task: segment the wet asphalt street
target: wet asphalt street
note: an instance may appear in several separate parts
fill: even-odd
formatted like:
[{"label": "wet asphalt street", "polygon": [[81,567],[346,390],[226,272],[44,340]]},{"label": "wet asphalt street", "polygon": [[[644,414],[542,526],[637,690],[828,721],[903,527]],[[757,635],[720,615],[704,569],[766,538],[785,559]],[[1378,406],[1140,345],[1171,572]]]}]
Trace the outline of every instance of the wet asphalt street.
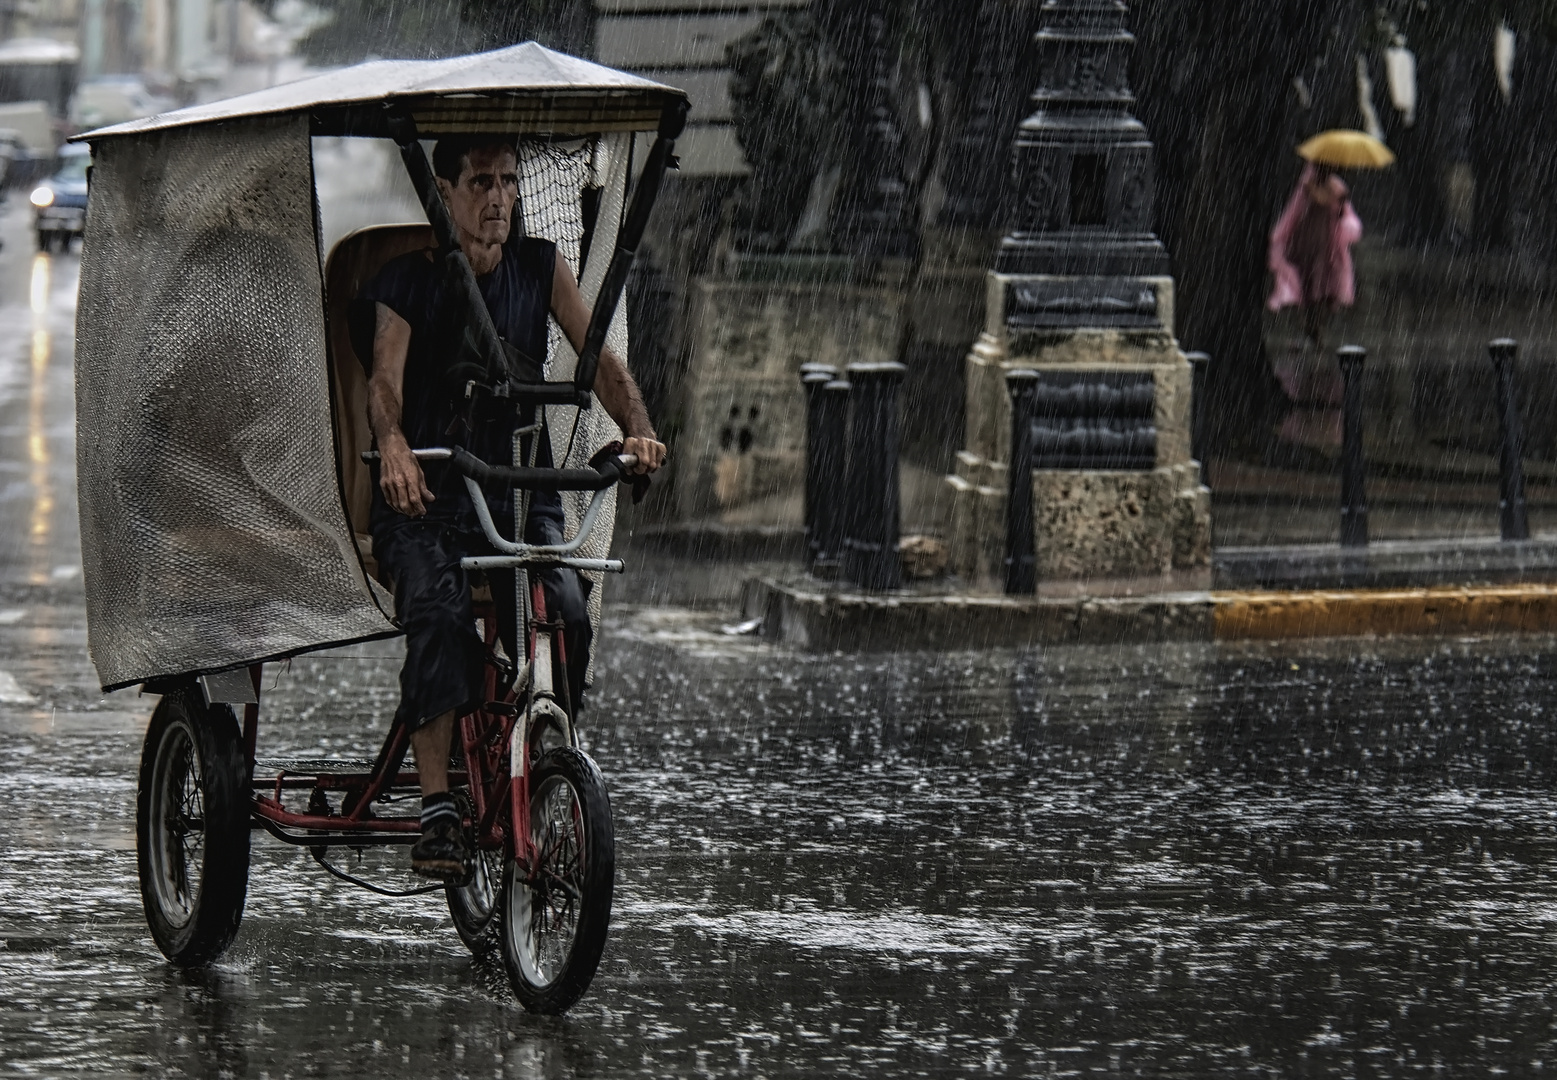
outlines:
[{"label": "wet asphalt street", "polygon": [[[1557,641],[1531,638],[1432,643],[1090,648],[972,655],[810,656],[719,631],[734,613],[618,606],[611,610],[586,737],[611,786],[619,844],[613,934],[592,990],[565,1019],[532,1019],[512,1002],[501,971],[467,956],[438,897],[380,899],[324,877],[303,852],[257,837],[245,923],[233,950],[212,969],[184,974],[163,963],[143,925],[135,877],[133,798],[140,739],[153,701],[128,692],[102,697],[86,654],[72,470],[71,335],[76,257],[33,255],[16,196],[0,221],[0,753],[0,1076],[488,1077],[1037,1075],[1290,1076],[1538,1075],[1557,1060],[1557,837],[1553,708]],[[267,669],[261,752],[369,754],[393,709],[397,647],[383,643]],[[358,871],[401,886],[400,852],[368,852]]]}]

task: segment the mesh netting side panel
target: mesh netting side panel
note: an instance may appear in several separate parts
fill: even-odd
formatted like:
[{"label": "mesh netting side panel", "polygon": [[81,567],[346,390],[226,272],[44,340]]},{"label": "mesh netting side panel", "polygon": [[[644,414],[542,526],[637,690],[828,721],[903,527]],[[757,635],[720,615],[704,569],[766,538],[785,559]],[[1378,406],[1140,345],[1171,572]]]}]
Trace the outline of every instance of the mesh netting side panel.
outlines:
[{"label": "mesh netting side panel", "polygon": [[[615,246],[625,202],[632,163],[632,134],[601,135],[592,145],[585,186],[600,188],[599,208],[587,259],[581,270],[580,289],[587,304],[594,306]],[[582,469],[597,450],[623,434],[598,400],[593,408],[583,411],[567,406],[546,407],[554,460],[566,467]],[[585,558],[603,558],[609,556],[614,526],[616,492],[611,491],[594,530],[578,553]],[[554,380],[572,379],[578,357],[553,323],[547,378]],[[619,302],[605,344],[627,363],[629,358],[625,303]],[[562,498],[568,537],[576,534],[589,501],[590,493],[568,492]],[[587,572],[583,575],[595,582],[587,603],[598,643],[604,590],[603,574]],[[585,679],[593,683],[595,655],[591,655]],[[575,248],[570,254],[570,265],[580,271]]]},{"label": "mesh netting side panel", "polygon": [[96,149],[91,211],[83,251],[76,349],[78,482],[90,649],[104,687],[229,666],[394,632],[370,591],[350,542],[335,473],[307,121],[283,119],[187,129],[103,141]]},{"label": "mesh netting side panel", "polygon": [[[581,273],[580,288],[586,302],[593,307],[615,245],[626,195],[631,158],[632,135],[618,133],[569,144],[524,139],[519,146],[523,219],[527,234],[551,240],[576,273]],[[583,468],[598,449],[621,436],[620,430],[598,401],[586,412],[570,406],[548,406],[546,410],[554,460],[562,467]],[[577,357],[558,325],[552,319],[546,368],[549,381],[571,380]],[[615,492],[611,492],[593,532],[580,551],[582,557],[603,558],[609,555],[614,524]],[[563,492],[567,537],[575,536],[592,493]],[[581,268],[581,251],[585,228],[582,199],[588,189],[599,189],[599,205],[587,257]],[[625,303],[619,304],[607,338],[607,345],[626,361],[628,354]],[[596,583],[589,597],[589,609],[598,644],[603,592],[601,573],[584,573]],[[589,658],[588,681],[593,682],[594,655]]]},{"label": "mesh netting side panel", "polygon": [[[523,224],[526,235],[547,239],[557,245],[558,253],[577,273],[580,263],[579,257],[585,230],[582,203],[583,190],[594,185],[593,161],[597,146],[596,139],[570,145],[536,140],[521,140],[519,147]],[[547,361],[548,378],[555,377],[550,374],[551,360],[567,342],[554,318],[550,321]]]}]

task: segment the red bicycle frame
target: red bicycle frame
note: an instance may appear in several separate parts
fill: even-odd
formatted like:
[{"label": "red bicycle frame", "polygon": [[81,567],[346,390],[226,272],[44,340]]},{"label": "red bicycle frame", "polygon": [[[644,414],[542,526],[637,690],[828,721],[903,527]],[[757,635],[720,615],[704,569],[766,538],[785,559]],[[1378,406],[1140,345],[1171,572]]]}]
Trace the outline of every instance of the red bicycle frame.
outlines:
[{"label": "red bicycle frame", "polygon": [[[419,789],[418,773],[399,770],[410,740],[403,724],[394,723],[371,769],[352,762],[267,762],[256,757],[258,704],[248,704],[244,714],[244,743],[255,795],[253,802],[254,824],[286,842],[302,846],[408,844],[420,837],[420,817],[380,816],[372,808],[393,789]],[[465,768],[449,772],[450,788],[467,787],[470,801],[470,821],[478,850],[508,846],[514,859],[533,872],[539,861],[530,831],[529,784],[530,745],[540,734],[514,688],[499,685],[505,671],[494,651],[498,641],[496,606],[489,599],[476,604],[487,652],[483,706],[459,718],[456,727]],[[525,629],[526,707],[550,694],[550,675],[555,671],[566,672],[567,656],[560,625],[549,623],[543,587],[533,574],[530,581],[531,616]],[[287,809],[281,798],[286,789],[346,793],[340,813],[320,813],[315,805],[303,814]],[[249,669],[258,699],[261,667],[257,664]],[[267,764],[274,769],[274,776],[259,774]],[[537,649],[546,650],[537,665]]]}]

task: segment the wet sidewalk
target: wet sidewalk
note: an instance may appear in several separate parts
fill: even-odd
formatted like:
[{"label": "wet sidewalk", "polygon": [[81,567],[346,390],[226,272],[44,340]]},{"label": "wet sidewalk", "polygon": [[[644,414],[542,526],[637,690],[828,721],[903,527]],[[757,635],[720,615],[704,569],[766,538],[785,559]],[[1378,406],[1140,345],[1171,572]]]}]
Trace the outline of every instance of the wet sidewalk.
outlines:
[{"label": "wet sidewalk", "polygon": [[[1371,536],[1378,541],[1452,540],[1479,541],[1499,537],[1497,462],[1482,455],[1446,454],[1425,460],[1422,451],[1369,447],[1367,491]],[[1214,459],[1208,471],[1213,503],[1213,542],[1217,548],[1336,543],[1339,533],[1340,485],[1338,468],[1281,468]],[[1525,464],[1527,501],[1532,532],[1557,535],[1557,465],[1527,459]]]}]

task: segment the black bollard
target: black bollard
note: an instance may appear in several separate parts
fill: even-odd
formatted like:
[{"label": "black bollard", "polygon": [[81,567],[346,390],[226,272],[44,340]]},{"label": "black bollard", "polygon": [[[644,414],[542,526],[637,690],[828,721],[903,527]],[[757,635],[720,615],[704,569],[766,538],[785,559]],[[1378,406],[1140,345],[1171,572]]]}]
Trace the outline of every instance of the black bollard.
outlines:
[{"label": "black bollard", "polygon": [[841,565],[846,528],[846,516],[850,495],[848,464],[848,413],[851,385],[847,380],[834,379],[825,383],[816,393],[817,421],[814,455],[820,479],[815,506],[815,527],[816,549],[811,561],[811,570],[821,576],[836,576]]},{"label": "black bollard", "polygon": [[804,498],[805,545],[803,556],[804,565],[808,570],[814,565],[819,549],[818,508],[823,498],[822,487],[830,479],[823,471],[820,452],[823,440],[818,439],[824,410],[822,387],[837,377],[837,369],[831,366],[817,363],[808,363],[801,366],[802,382],[806,400],[806,448]]},{"label": "black bollard", "polygon": [[1501,538],[1505,541],[1528,540],[1529,528],[1522,466],[1523,444],[1514,369],[1519,347],[1514,340],[1505,338],[1492,341],[1489,345],[1489,354],[1497,375],[1498,408],[1501,428],[1499,504]]},{"label": "black bollard", "polygon": [[1206,440],[1206,380],[1211,357],[1205,352],[1196,351],[1185,354],[1192,368],[1191,433],[1191,452],[1195,460],[1199,462],[1201,484],[1209,487],[1209,476]]},{"label": "black bollard", "polygon": [[901,584],[901,556],[899,550],[899,459],[900,433],[898,395],[907,367],[897,362],[850,364],[846,371],[852,388],[848,470],[850,494],[845,533],[843,577],[869,590],[895,589]]},{"label": "black bollard", "polygon": [[1342,504],[1341,509],[1340,542],[1343,547],[1366,547],[1368,543],[1368,511],[1365,490],[1365,466],[1363,450],[1363,408],[1361,377],[1367,350],[1359,346],[1349,345],[1339,349],[1337,356],[1343,380],[1343,441],[1341,463]]},{"label": "black bollard", "polygon": [[1033,505],[1033,466],[1032,429],[1039,374],[1031,370],[1012,370],[1005,375],[1011,403],[1012,427],[1008,474],[1008,496],[1006,506],[1005,592],[1010,595],[1034,595],[1037,588],[1036,545]]}]

